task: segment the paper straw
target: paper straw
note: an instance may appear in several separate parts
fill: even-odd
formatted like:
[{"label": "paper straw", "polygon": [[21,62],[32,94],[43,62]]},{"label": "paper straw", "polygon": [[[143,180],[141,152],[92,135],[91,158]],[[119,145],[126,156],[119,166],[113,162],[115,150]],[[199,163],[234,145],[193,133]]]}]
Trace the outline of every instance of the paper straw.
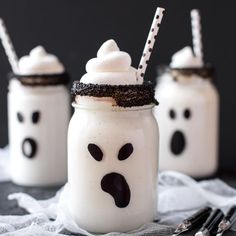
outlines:
[{"label": "paper straw", "polygon": [[18,59],[12,43],[9,36],[7,32],[7,30],[5,25],[3,19],[0,18],[0,37],[2,41],[2,44],[5,50],[5,52],[7,56],[13,72],[17,74],[18,72]]},{"label": "paper straw", "polygon": [[192,31],[193,49],[195,56],[199,58],[203,65],[203,52],[202,37],[201,30],[200,15],[198,10],[194,9],[191,12],[191,19]]},{"label": "paper straw", "polygon": [[137,81],[142,82],[143,82],[143,77],[144,77],[148,62],[156,40],[160,25],[162,20],[163,14],[163,13],[165,10],[164,8],[160,8],[158,7],[154,16],[154,17],[149,34],[144,48],[142,56],[140,61],[139,66],[137,70]]}]

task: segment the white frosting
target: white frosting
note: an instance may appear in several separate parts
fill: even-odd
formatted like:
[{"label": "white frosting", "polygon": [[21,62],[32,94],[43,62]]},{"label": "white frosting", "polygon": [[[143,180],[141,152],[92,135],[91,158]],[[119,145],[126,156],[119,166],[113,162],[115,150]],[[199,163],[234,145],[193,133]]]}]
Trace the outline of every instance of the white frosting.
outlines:
[{"label": "white frosting", "polygon": [[19,61],[19,74],[27,75],[38,74],[53,74],[62,73],[65,71],[64,67],[55,55],[54,55],[47,53],[45,49],[41,46],[38,46],[31,50],[30,54],[22,57]]},{"label": "white frosting", "polygon": [[171,68],[196,68],[203,67],[203,65],[201,59],[195,56],[194,55],[191,47],[187,46],[188,47],[185,47],[179,51],[175,53],[172,57],[172,59],[170,65]]},{"label": "white frosting", "polygon": [[129,54],[125,52],[120,51],[115,41],[111,39],[105,42],[100,48],[97,53],[97,57],[92,59],[87,62],[86,67],[86,74],[81,78],[80,82],[85,83],[99,84],[120,85],[136,84],[140,83],[136,78],[136,69],[131,66],[131,58]]}]

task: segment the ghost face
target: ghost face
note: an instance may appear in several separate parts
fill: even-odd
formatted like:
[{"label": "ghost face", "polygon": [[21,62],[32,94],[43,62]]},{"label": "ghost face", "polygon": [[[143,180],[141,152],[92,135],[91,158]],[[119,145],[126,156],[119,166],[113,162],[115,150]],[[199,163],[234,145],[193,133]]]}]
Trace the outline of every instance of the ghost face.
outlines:
[{"label": "ghost face", "polygon": [[[66,161],[66,138],[69,115],[69,96],[64,86],[52,87],[28,87],[17,84],[18,87],[11,90],[8,95],[9,138],[12,180],[16,183],[22,185],[36,186],[55,185],[63,183],[66,179],[67,170]],[[15,81],[11,81],[13,84]]]},{"label": "ghost face", "polygon": [[217,164],[217,151],[218,97],[214,87],[207,81],[199,79],[191,78],[185,81],[168,80],[165,83],[164,79],[157,89],[157,98],[160,103],[159,107],[155,111],[155,115],[159,125],[160,131],[160,170],[177,170],[195,177],[199,177],[212,174],[216,170]]},{"label": "ghost face", "polygon": [[[113,197],[115,205],[120,208],[123,208],[128,206],[129,204],[131,195],[129,185],[127,182],[125,178],[122,174],[114,172],[113,172],[105,174],[102,178],[101,183],[101,189],[105,192],[109,194]],[[130,143],[126,143],[128,144],[123,145],[119,151],[118,155],[117,157],[119,161],[123,161],[130,157],[133,152],[133,145]],[[92,157],[97,161],[102,161],[103,157],[103,153],[101,149],[95,144],[90,143],[89,145],[88,143],[88,150]]]},{"label": "ghost face", "polygon": [[156,199],[158,148],[158,132],[156,122],[150,110],[133,111],[111,110],[99,110],[76,108],[75,112],[70,122],[68,136],[68,161],[69,207],[71,214],[77,223],[83,228],[93,232],[102,233],[116,231],[128,231],[136,228],[145,223],[153,220],[156,207]]},{"label": "ghost face", "polygon": [[[177,156],[184,152],[187,147],[186,136],[183,131],[179,130],[175,130],[173,133],[172,138],[171,136],[169,147],[170,145],[170,150],[172,154]],[[187,109],[184,109],[183,114],[179,114],[183,116],[179,118],[181,119],[182,117],[183,121],[185,119],[186,121],[190,120],[191,116],[191,112],[189,108],[185,108]],[[169,114],[169,118],[174,121],[177,117],[176,111],[174,109],[170,109]]]},{"label": "ghost face", "polygon": [[[37,140],[34,139],[36,138],[30,137],[25,137],[22,141],[21,150],[22,148],[22,154],[27,158],[32,159],[30,158],[35,158],[36,154],[37,154],[38,146]],[[24,125],[25,122],[30,122],[32,123],[27,125],[36,125],[39,123],[40,119],[40,111],[37,110],[32,112],[31,117],[27,117],[29,118],[27,120],[23,113],[23,112],[18,111],[16,114],[16,117],[19,123],[19,125]]]}]

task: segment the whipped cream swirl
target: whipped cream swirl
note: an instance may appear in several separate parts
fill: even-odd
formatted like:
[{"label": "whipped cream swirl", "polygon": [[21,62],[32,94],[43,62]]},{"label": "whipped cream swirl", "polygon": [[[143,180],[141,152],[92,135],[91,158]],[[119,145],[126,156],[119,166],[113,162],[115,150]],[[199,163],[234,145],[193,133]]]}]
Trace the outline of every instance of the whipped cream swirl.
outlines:
[{"label": "whipped cream swirl", "polygon": [[201,58],[194,56],[193,52],[191,47],[187,46],[188,47],[185,47],[179,51],[175,53],[172,57],[172,59],[170,65],[171,68],[199,68],[203,67],[202,61]]},{"label": "whipped cream swirl", "polygon": [[86,67],[86,74],[81,78],[80,82],[87,84],[92,83],[90,84],[123,85],[138,84],[141,82],[137,81],[136,73],[136,69],[131,66],[131,58],[129,54],[125,52],[120,51],[115,41],[112,39],[105,42],[100,48],[97,53],[97,57],[92,59],[87,62]]},{"label": "whipped cream swirl", "polygon": [[19,74],[24,75],[28,75],[47,74],[59,74],[65,72],[64,66],[62,64],[55,55],[54,55],[47,53],[45,49],[41,46],[37,46],[37,47],[31,50],[30,54],[22,57],[19,61]]}]

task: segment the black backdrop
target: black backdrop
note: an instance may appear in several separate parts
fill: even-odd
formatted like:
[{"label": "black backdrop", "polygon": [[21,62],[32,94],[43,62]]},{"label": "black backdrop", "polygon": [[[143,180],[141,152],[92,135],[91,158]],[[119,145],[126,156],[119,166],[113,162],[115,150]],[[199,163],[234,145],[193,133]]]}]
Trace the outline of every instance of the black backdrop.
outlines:
[{"label": "black backdrop", "polygon": [[[161,6],[167,8],[159,33],[157,42],[146,75],[147,79],[154,79],[156,75],[156,68],[157,64],[169,63],[172,54],[186,45],[191,45],[191,28],[189,12],[191,8],[199,8],[202,15],[202,21],[204,48],[204,53],[206,60],[211,62],[215,65],[217,72],[217,84],[221,98],[220,145],[220,162],[222,168],[236,169],[236,157],[235,153],[236,143],[235,135],[236,131],[236,97],[235,92],[236,80],[234,74],[236,38],[235,33],[235,14],[234,1],[202,0],[124,0],[115,1],[109,0],[45,0],[37,1],[33,0],[0,0],[0,15],[5,21],[19,57],[25,55],[34,47],[40,44],[46,47],[48,51],[57,54],[72,76],[72,80],[78,79],[84,74],[86,61],[95,56],[98,48],[107,39],[114,38],[121,49],[130,53],[133,60],[133,66],[137,66],[143,49],[156,6]],[[7,82],[6,75],[10,68],[3,49],[0,46],[0,146],[4,146],[8,143],[7,132]]]}]

